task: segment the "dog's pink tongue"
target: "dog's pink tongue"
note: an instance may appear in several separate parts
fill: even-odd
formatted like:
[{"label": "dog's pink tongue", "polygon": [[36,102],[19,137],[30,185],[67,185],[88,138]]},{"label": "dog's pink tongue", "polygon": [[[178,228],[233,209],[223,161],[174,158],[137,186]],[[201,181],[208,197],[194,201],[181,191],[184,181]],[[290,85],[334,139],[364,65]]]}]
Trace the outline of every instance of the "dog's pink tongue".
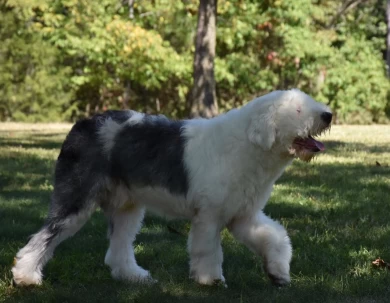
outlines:
[{"label": "dog's pink tongue", "polygon": [[320,151],[324,151],[325,149],[325,147],[323,143],[314,139],[315,138],[309,137],[310,138],[306,139],[306,143],[307,147],[317,147]]},{"label": "dog's pink tongue", "polygon": [[325,147],[323,143],[314,139],[313,137],[309,136],[309,137],[304,139],[302,138],[298,138],[294,140],[294,144],[295,144],[300,147],[311,151],[314,152],[324,151],[325,149]]}]

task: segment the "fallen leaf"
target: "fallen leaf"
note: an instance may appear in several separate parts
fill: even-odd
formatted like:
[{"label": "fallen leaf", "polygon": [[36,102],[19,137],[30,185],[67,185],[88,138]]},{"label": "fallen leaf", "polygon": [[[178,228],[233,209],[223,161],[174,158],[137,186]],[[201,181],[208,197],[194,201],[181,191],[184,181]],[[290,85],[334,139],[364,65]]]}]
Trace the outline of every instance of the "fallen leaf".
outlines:
[{"label": "fallen leaf", "polygon": [[385,262],[383,259],[379,258],[376,259],[376,260],[372,262],[372,265],[376,267],[382,267],[386,268],[390,270],[390,263]]}]

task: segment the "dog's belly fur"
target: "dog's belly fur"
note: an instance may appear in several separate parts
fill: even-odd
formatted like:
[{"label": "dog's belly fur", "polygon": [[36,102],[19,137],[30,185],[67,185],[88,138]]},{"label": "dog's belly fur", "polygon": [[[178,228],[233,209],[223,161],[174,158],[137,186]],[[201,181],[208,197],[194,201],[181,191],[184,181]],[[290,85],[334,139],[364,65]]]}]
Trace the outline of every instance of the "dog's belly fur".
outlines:
[{"label": "dog's belly fur", "polygon": [[196,212],[196,208],[190,203],[186,200],[184,196],[176,195],[171,194],[169,191],[163,188],[149,187],[140,187],[132,190],[129,194],[131,198],[130,201],[134,202],[134,204],[138,204],[144,206],[153,213],[163,216],[167,218],[176,218],[191,219]]},{"label": "dog's belly fur", "polygon": [[146,207],[151,212],[165,217],[169,219],[179,218],[186,219],[192,219],[201,211],[208,212],[213,216],[215,220],[219,220],[221,225],[225,225],[235,217],[246,215],[254,210],[260,210],[264,208],[271,194],[274,180],[260,184],[256,182],[252,184],[250,180],[244,179],[235,182],[238,184],[246,183],[246,187],[234,186],[227,186],[219,185],[220,190],[217,194],[203,190],[189,189],[192,193],[192,197],[189,195],[185,196],[171,193],[168,189],[160,187],[135,187],[130,190],[122,187],[120,191],[125,191],[126,199],[113,198],[122,205],[117,207],[125,209],[134,205],[138,205]]},{"label": "dog's belly fur", "polygon": [[[227,223],[234,217],[247,214],[254,209],[262,209],[265,205],[271,192],[272,185],[269,188],[257,193],[249,199],[245,199],[243,195],[236,192],[229,192],[223,195],[225,199],[217,199],[211,195],[209,196],[204,195],[202,200],[193,201],[187,200],[184,196],[172,194],[164,188],[148,187],[133,188],[131,191],[127,191],[125,200],[119,199],[114,202],[118,208],[126,210],[136,205],[145,207],[151,212],[169,219],[173,219],[177,218],[184,219],[191,219],[198,214],[199,211],[207,211],[215,214],[215,219],[220,220],[222,226]],[[210,201],[206,204],[203,202]]]}]

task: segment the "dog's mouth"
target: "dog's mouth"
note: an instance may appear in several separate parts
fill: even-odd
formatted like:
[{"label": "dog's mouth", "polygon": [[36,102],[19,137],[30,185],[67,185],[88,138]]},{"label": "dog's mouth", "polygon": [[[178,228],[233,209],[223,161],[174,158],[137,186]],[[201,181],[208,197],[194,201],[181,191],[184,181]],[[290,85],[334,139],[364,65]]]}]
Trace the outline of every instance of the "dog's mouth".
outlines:
[{"label": "dog's mouth", "polygon": [[325,147],[323,143],[319,141],[318,141],[311,136],[310,135],[306,138],[297,138],[293,141],[293,145],[295,149],[304,149],[311,152],[317,153],[325,150]]},{"label": "dog's mouth", "polygon": [[325,150],[325,147],[323,143],[315,139],[310,135],[309,136],[305,138],[297,137],[293,142],[292,146],[296,156],[298,156],[301,160],[309,162],[314,156],[321,152]]}]

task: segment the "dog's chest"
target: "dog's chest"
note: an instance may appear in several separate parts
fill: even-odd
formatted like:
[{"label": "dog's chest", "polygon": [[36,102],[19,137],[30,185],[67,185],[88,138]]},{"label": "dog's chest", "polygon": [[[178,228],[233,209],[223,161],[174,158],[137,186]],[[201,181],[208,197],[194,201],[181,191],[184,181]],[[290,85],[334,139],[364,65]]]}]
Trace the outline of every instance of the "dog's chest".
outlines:
[{"label": "dog's chest", "polygon": [[264,208],[271,194],[275,181],[280,177],[284,170],[284,168],[270,171],[260,166],[253,166],[250,168],[246,169],[246,171],[239,174],[238,175],[227,190],[225,205],[230,207],[233,215],[234,211],[241,213],[245,213]]}]

